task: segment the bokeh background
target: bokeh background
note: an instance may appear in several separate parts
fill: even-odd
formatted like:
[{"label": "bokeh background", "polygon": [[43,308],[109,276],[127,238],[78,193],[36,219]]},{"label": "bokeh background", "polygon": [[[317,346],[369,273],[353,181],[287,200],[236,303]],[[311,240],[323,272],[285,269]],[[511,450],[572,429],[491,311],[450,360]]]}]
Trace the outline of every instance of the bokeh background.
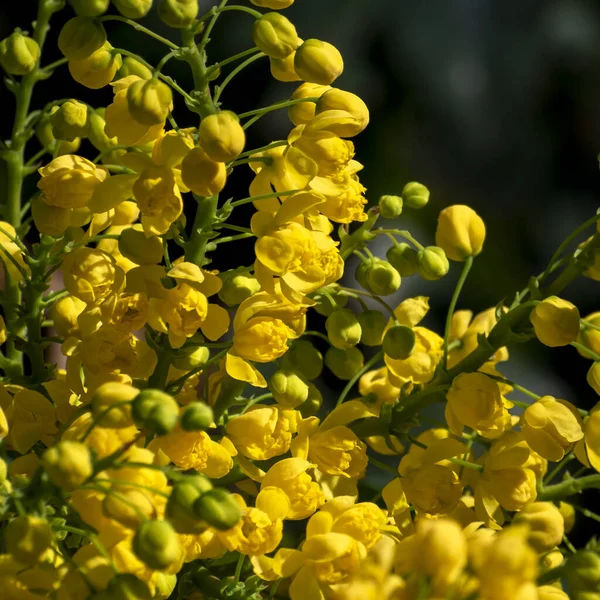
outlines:
[{"label": "bokeh background", "polygon": [[[431,202],[425,209],[404,214],[396,225],[410,229],[423,244],[433,244],[437,214],[445,205],[468,203],[485,219],[488,234],[483,254],[476,260],[458,307],[484,310],[524,287],[530,275],[541,272],[560,241],[599,208],[600,188],[597,154],[600,149],[600,4],[591,0],[426,0],[298,0],[285,13],[296,25],[300,36],[324,39],[339,47],[347,65],[336,85],[362,96],[371,110],[371,125],[356,139],[357,159],[366,166],[361,176],[371,205],[384,193],[400,193],[405,183],[416,179],[431,188]],[[589,364],[571,347],[550,350],[533,341],[515,350],[503,373],[536,392],[566,398],[587,409],[599,400],[584,379]],[[278,83],[270,77],[267,60],[260,60],[238,76],[221,97],[225,108],[242,112],[288,98],[297,85]],[[210,63],[251,47],[251,16],[232,12],[223,15],[215,28],[209,48]],[[432,307],[427,324],[442,331],[446,308],[461,267],[454,265],[449,275],[440,283],[407,278],[392,303],[415,294],[430,295]],[[59,97],[75,97],[99,107],[111,102],[111,89],[93,92],[73,82],[64,66],[47,82],[38,86],[34,99],[35,108]],[[141,54],[154,65],[164,53],[161,45],[121,23],[107,23],[111,44]],[[286,137],[291,125],[284,110],[261,119],[249,132],[248,149]],[[16,25],[26,30],[35,16],[36,0],[0,3],[0,37],[8,35]],[[600,283],[582,279],[563,294],[579,306],[583,316],[600,308]],[[0,88],[0,134],[5,139],[10,133],[13,98],[5,88]],[[60,26],[72,13],[65,11],[55,18],[45,54],[47,63],[60,57],[55,44]],[[188,90],[192,87],[187,65],[172,60],[164,70]],[[221,258],[220,268],[239,265],[239,257],[252,252],[251,242]],[[168,29],[153,12],[143,21],[148,27],[177,40],[177,32]],[[249,172],[227,187],[227,196],[246,197]],[[175,109],[180,127],[196,123],[182,104]],[[389,244],[382,237],[374,248],[382,257]],[[201,9],[207,10],[215,3],[199,0]],[[598,492],[591,492],[585,502],[598,500]],[[588,537],[589,531],[577,530],[574,537]],[[351,282],[353,265],[350,261],[346,277]]]}]

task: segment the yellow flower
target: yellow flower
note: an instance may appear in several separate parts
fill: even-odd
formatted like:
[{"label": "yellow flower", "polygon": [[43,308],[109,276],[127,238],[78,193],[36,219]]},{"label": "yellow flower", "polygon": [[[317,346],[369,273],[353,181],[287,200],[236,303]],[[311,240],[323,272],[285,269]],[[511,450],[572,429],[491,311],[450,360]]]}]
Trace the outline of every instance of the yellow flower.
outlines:
[{"label": "yellow flower", "polygon": [[549,396],[544,396],[527,408],[521,417],[521,429],[529,446],[536,452],[549,461],[556,462],[562,460],[565,454],[573,448],[575,443],[584,437],[582,426],[583,422],[577,408],[569,402]]},{"label": "yellow flower", "polygon": [[207,116],[201,120],[198,132],[200,144],[203,149],[211,160],[224,163],[232,161],[243,151],[245,143],[245,134],[237,116],[232,111],[221,111],[221,112]]},{"label": "yellow flower", "polygon": [[202,148],[194,148],[186,155],[181,164],[181,174],[183,182],[194,194],[203,197],[211,197],[218,194],[224,187],[227,179],[227,173],[225,163],[212,160]]},{"label": "yellow flower", "polygon": [[252,33],[252,38],[256,46],[269,57],[283,59],[293,52],[297,47],[299,42],[296,30],[293,24],[285,17],[278,13],[270,12],[263,15],[254,22]]},{"label": "yellow flower", "polygon": [[20,281],[23,277],[23,273],[30,273],[29,266],[25,263],[22,252],[17,244],[13,240],[18,239],[15,229],[8,223],[4,221],[0,221],[0,261],[6,271],[13,281]]},{"label": "yellow flower", "polygon": [[499,386],[493,379],[482,373],[464,373],[459,375],[453,380],[452,385],[447,394],[447,401],[445,415],[450,429],[457,435],[461,435],[465,426],[472,428],[484,437],[493,439],[498,437],[511,427],[511,419],[508,410],[512,405],[502,397]]},{"label": "yellow flower", "polygon": [[127,95],[128,111],[138,123],[147,126],[164,125],[167,117],[173,107],[172,94],[171,88],[157,78],[140,79],[130,84],[127,88]]},{"label": "yellow flower", "polygon": [[78,208],[86,206],[90,200],[96,187],[110,175],[104,167],[100,167],[83,157],[67,154],[54,159],[47,165],[39,169],[41,178],[37,185],[43,194],[43,201],[48,205],[61,208]]},{"label": "yellow flower", "polygon": [[[599,354],[600,352],[600,331],[596,329],[592,326],[600,326],[600,312],[595,312],[586,316],[583,320],[577,339],[578,343],[588,348],[594,353]],[[592,356],[578,348],[577,351],[585,358],[592,359]],[[591,326],[586,326],[588,322]]]},{"label": "yellow flower", "polygon": [[439,216],[436,232],[436,245],[442,248],[451,260],[463,262],[468,256],[477,256],[482,250],[486,233],[485,224],[479,215],[470,207],[463,205],[455,205],[442,210]]},{"label": "yellow flower", "polygon": [[310,437],[308,456],[310,460],[314,462],[322,472],[347,478],[358,478],[363,476],[367,466],[368,460],[366,453],[366,445],[360,441],[354,432],[343,424],[325,430],[321,428]]},{"label": "yellow flower", "polygon": [[[316,110],[316,105],[311,102],[302,102],[297,104],[290,106],[288,110],[288,115],[293,124],[296,126],[307,123],[314,118]],[[292,100],[298,100],[304,98],[315,97],[319,97],[325,92],[331,88],[328,86],[305,82],[300,85],[294,92],[291,97]]]},{"label": "yellow flower", "polygon": [[342,57],[339,51],[332,45],[326,42],[315,39],[308,39],[296,51],[294,65],[296,73],[305,81],[322,85],[329,85],[339,77],[343,71],[344,65]]},{"label": "yellow flower", "polygon": [[588,417],[586,417],[583,426],[584,438],[579,441],[575,447],[575,452],[578,459],[585,465],[600,471],[600,402],[592,408]]},{"label": "yellow flower", "polygon": [[283,409],[276,406],[268,406],[256,404],[243,414],[230,419],[226,426],[227,433],[237,450],[242,454],[253,460],[265,460],[286,453],[289,449],[293,434],[297,432],[299,414],[296,410]]},{"label": "yellow flower", "polygon": [[68,492],[75,489],[85,482],[92,474],[93,470],[89,448],[81,443],[65,440],[46,450],[42,456],[41,464],[53,482]]},{"label": "yellow flower", "polygon": [[369,111],[363,100],[356,95],[346,91],[336,88],[332,88],[324,91],[320,96],[315,108],[315,113],[319,114],[329,110],[344,111],[350,114],[354,118],[354,123],[341,124],[330,129],[334,133],[342,137],[353,137],[365,129],[369,122]]},{"label": "yellow flower", "polygon": [[524,506],[522,510],[516,515],[513,521],[515,524],[524,525],[528,528],[527,541],[538,553],[543,554],[547,553],[560,544],[565,533],[565,525],[563,516],[557,507],[550,502],[534,502]]},{"label": "yellow flower", "polygon": [[291,503],[286,519],[304,519],[313,514],[324,502],[324,497],[319,485],[315,482],[307,472],[312,466],[309,461],[298,458],[288,458],[277,461],[266,473],[261,483],[261,489],[271,486],[281,489],[286,495]]},{"label": "yellow flower", "polygon": [[378,404],[393,404],[398,398],[400,394],[400,389],[391,383],[387,367],[382,367],[375,370],[369,371],[362,376],[359,381],[359,393],[364,397],[370,394],[375,394]]},{"label": "yellow flower", "polygon": [[530,319],[535,331],[537,337],[544,345],[552,347],[564,346],[569,344],[577,339],[580,328],[580,317],[579,310],[572,303],[555,296],[551,296],[538,303],[530,315]]},{"label": "yellow flower", "polygon": [[117,71],[122,66],[122,60],[121,55],[113,52],[113,47],[109,42],[105,42],[101,47],[88,57],[81,60],[69,60],[68,65],[69,71],[74,80],[88,88],[93,89],[99,89],[109,84],[113,79]]},{"label": "yellow flower", "polygon": [[34,70],[40,56],[40,48],[36,40],[23,34],[19,31],[15,31],[9,36],[0,42],[0,64],[5,71],[13,75],[25,75]]}]

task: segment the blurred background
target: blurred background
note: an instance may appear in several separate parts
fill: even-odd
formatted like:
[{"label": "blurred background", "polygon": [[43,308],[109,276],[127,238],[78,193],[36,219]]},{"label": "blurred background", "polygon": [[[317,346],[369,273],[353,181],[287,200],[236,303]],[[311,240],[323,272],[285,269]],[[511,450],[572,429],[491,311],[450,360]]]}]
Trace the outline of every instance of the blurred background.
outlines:
[{"label": "blurred background", "polygon": [[[301,37],[323,38],[337,46],[345,57],[345,72],[334,85],[361,95],[371,110],[371,125],[356,139],[356,158],[366,166],[361,175],[371,205],[384,193],[399,194],[407,181],[420,181],[431,189],[431,201],[425,209],[404,214],[396,226],[409,229],[424,244],[433,244],[437,215],[443,207],[460,202],[472,206],[483,218],[488,228],[484,252],[477,260],[457,306],[480,312],[526,286],[529,276],[541,272],[558,244],[599,208],[600,184],[597,155],[600,149],[600,4],[591,0],[430,0],[421,3],[408,0],[298,0],[285,13],[295,24]],[[589,409],[598,399],[584,378],[590,364],[569,347],[551,350],[533,341],[513,351],[511,363],[501,369],[506,375],[539,394],[553,394]],[[297,84],[272,80],[266,59],[254,63],[233,81],[221,98],[225,108],[241,112],[289,98]],[[209,47],[209,64],[251,47],[251,16],[230,11],[219,19]],[[426,324],[442,332],[447,304],[461,269],[455,264],[446,278],[438,283],[406,278],[393,303],[420,293],[431,297],[432,311]],[[35,108],[59,97],[76,97],[99,107],[111,102],[110,88],[94,92],[76,84],[62,66],[47,83],[38,86],[34,99]],[[142,54],[150,63],[157,64],[164,47],[119,22],[106,23],[111,44]],[[248,149],[286,137],[291,127],[285,110],[263,118],[249,130]],[[0,3],[0,37],[8,35],[16,25],[26,30],[35,15],[36,0]],[[583,316],[600,308],[599,283],[584,279],[568,288],[564,296],[577,304]],[[13,98],[4,88],[0,89],[0,135],[9,136]],[[59,58],[56,40],[61,24],[73,14],[68,9],[56,17],[45,54],[45,64]],[[192,87],[187,65],[172,60],[165,69],[187,90]],[[228,196],[246,197],[250,173],[239,176],[226,190]],[[153,12],[142,22],[150,28],[175,40],[178,32],[168,29]],[[195,124],[195,117],[181,105],[175,111],[180,126]],[[238,266],[240,252],[253,251],[250,243],[216,267]],[[383,256],[390,242],[379,239],[375,254]],[[215,3],[199,0],[201,9],[207,10]],[[350,261],[346,277],[351,282],[354,264]]]}]

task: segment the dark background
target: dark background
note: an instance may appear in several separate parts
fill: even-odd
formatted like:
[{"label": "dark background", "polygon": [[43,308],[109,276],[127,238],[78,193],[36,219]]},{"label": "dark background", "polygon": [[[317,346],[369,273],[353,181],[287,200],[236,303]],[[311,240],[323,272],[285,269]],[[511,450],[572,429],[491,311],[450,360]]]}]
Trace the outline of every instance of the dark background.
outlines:
[{"label": "dark background", "polygon": [[[426,0],[298,0],[284,14],[294,22],[301,38],[322,38],[336,45],[344,56],[346,69],[335,85],[359,94],[371,108],[371,126],[356,139],[357,159],[366,166],[361,176],[371,205],[384,193],[400,193],[406,181],[417,180],[431,188],[431,203],[423,210],[403,215],[397,226],[409,228],[423,244],[433,244],[437,213],[448,204],[465,203],[474,208],[487,223],[486,249],[476,261],[458,307],[485,310],[525,286],[530,275],[541,272],[558,244],[576,227],[597,211],[600,188],[597,154],[600,149],[600,3],[589,0]],[[570,347],[551,350],[531,341],[515,351],[504,373],[539,394],[554,394],[587,409],[599,400],[584,378],[589,365]],[[228,87],[221,98],[225,108],[241,112],[288,98],[297,84],[282,84],[271,79],[266,59],[255,62]],[[209,46],[210,63],[251,47],[251,16],[230,12],[220,17]],[[431,295],[432,310],[427,323],[441,332],[446,308],[460,269],[456,264],[442,282],[424,282],[417,278],[406,279],[393,303],[414,294]],[[34,108],[60,97],[76,97],[100,107],[111,102],[111,89],[93,91],[76,84],[62,66],[48,82],[39,85],[34,96]],[[118,22],[106,23],[112,45],[140,53],[153,65],[162,57],[163,46]],[[248,149],[285,137],[291,127],[284,110],[261,119],[249,132]],[[7,36],[15,26],[28,29],[38,3],[33,0],[0,3],[0,36]],[[577,304],[583,316],[600,308],[598,282],[583,280],[571,286],[563,295]],[[59,57],[55,41],[61,24],[73,14],[67,10],[55,17],[44,55],[46,64]],[[9,136],[13,98],[4,88],[0,89],[0,136]],[[187,90],[192,87],[187,65],[172,60],[165,69]],[[250,175],[239,175],[225,192],[237,198],[246,197]],[[149,27],[176,41],[179,35],[162,24],[154,12],[142,21]],[[215,266],[223,268],[239,265],[239,256],[252,249],[250,241]],[[175,113],[181,127],[197,123],[181,103]],[[381,238],[372,250],[382,257],[388,244]],[[213,3],[200,0],[201,9],[208,10]],[[242,221],[252,213],[248,206]],[[352,262],[346,276],[352,278]]]}]

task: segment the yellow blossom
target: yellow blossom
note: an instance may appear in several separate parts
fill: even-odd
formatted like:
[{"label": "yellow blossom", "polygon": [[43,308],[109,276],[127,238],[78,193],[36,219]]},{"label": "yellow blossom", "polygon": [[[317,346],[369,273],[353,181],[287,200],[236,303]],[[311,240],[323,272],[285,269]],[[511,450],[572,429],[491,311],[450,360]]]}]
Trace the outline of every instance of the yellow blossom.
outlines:
[{"label": "yellow blossom", "polygon": [[579,311],[576,306],[569,302],[555,296],[551,296],[538,303],[530,315],[530,319],[535,331],[537,337],[544,345],[552,347],[563,346],[567,345],[576,340],[580,329],[580,318]]},{"label": "yellow blossom", "polygon": [[463,262],[468,256],[477,256],[482,250],[486,232],[484,223],[480,216],[470,207],[463,205],[455,205],[442,210],[439,216],[436,234],[436,245],[442,248],[450,260]]}]

